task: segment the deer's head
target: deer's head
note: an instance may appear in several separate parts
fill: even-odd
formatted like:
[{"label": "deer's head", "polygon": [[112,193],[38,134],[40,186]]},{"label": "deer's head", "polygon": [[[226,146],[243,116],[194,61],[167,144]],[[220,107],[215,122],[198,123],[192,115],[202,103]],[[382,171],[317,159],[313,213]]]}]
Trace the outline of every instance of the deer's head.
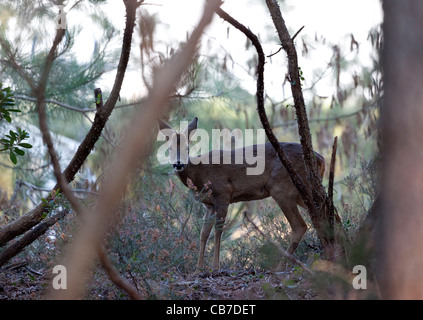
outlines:
[{"label": "deer's head", "polygon": [[189,146],[190,136],[193,131],[197,129],[198,118],[196,116],[180,134],[175,130],[168,124],[158,119],[160,130],[168,130],[163,132],[165,135],[167,140],[171,162],[175,171],[179,172],[184,170],[186,164],[188,164],[189,158]]}]

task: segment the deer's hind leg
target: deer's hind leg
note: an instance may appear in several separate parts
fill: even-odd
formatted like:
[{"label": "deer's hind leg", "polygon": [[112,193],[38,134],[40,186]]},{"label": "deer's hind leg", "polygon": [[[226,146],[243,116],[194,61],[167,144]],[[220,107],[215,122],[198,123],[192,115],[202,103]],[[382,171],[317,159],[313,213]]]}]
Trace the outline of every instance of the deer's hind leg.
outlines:
[{"label": "deer's hind leg", "polygon": [[280,194],[275,196],[272,193],[272,197],[276,201],[278,205],[287,219],[291,227],[291,238],[290,243],[288,249],[287,248],[288,253],[293,254],[297,248],[307,230],[307,226],[298,209],[297,205],[297,201],[296,197],[281,197]]}]

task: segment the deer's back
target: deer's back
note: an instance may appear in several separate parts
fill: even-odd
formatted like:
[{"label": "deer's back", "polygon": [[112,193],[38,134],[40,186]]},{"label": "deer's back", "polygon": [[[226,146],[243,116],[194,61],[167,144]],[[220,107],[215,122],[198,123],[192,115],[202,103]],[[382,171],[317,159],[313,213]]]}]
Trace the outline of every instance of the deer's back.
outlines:
[{"label": "deer's back", "polygon": [[[297,193],[288,173],[278,157],[276,152],[270,143],[267,143],[261,148],[264,152],[260,153],[260,148],[256,145],[242,148],[243,158],[243,163],[235,164],[235,155],[238,150],[219,150],[221,160],[220,164],[213,164],[213,158],[212,151],[207,154],[200,156],[205,160],[208,156],[209,164],[203,163],[195,165],[190,163],[186,171],[187,177],[191,179],[198,190],[201,190],[207,182],[211,183],[210,187],[212,191],[212,199],[206,199],[202,202],[211,202],[216,201],[230,203],[245,201],[257,200],[269,197],[272,191],[280,189],[280,192],[288,192],[293,194]],[[305,182],[307,181],[305,171],[302,148],[300,144],[281,142],[280,144],[285,154],[290,161],[295,170]],[[254,167],[258,165],[257,163],[247,163],[246,158],[247,154],[253,155],[257,161],[264,161],[264,170],[261,174],[255,175],[248,175],[246,169]],[[320,154],[315,153],[318,166],[322,176],[324,171],[324,159]],[[224,153],[230,153],[231,157],[231,164],[222,164]],[[180,175],[181,180],[186,179],[186,177]]]}]

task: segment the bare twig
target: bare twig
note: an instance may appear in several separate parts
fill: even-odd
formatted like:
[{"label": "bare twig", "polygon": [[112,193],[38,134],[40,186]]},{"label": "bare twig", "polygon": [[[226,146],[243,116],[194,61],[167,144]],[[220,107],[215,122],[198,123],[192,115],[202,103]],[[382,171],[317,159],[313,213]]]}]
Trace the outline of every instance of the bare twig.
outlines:
[{"label": "bare twig", "polygon": [[13,167],[9,165],[4,163],[0,163],[0,166],[2,166],[6,168],[15,170],[20,171],[27,171],[32,172],[47,168],[47,167],[51,165],[50,163],[45,164],[35,168],[25,168],[17,166],[13,166]]},{"label": "bare twig", "polygon": [[43,276],[43,273],[36,271],[31,268],[27,266],[25,266],[25,269],[32,273],[37,275],[39,276]]},{"label": "bare twig", "polygon": [[108,276],[115,285],[122,289],[134,300],[143,300],[143,296],[139,293],[137,289],[130,284],[128,280],[122,277],[113,265],[109,258],[103,245],[99,245],[101,246],[97,250],[99,257],[101,263]]},{"label": "bare twig", "polygon": [[294,40],[298,35],[304,28],[306,26],[302,26],[294,35],[295,36],[292,36],[291,40],[294,41]]},{"label": "bare twig", "polygon": [[[14,195],[18,192],[21,187],[24,186],[31,190],[34,190],[42,192],[51,192],[51,190],[52,189],[39,187],[27,182],[20,179],[15,180],[15,186],[13,194]],[[77,193],[86,193],[94,195],[99,195],[99,193],[97,192],[85,189],[71,189],[72,192]],[[16,196],[12,196],[10,202],[11,203],[12,203],[16,200]],[[13,199],[14,201],[11,200]]]},{"label": "bare twig", "polygon": [[271,54],[267,56],[269,58],[279,53],[283,48],[282,45],[276,52]]},{"label": "bare twig", "polygon": [[[297,36],[304,28],[306,26],[302,26],[294,35],[291,39],[293,41]],[[283,48],[282,45],[276,52],[271,54],[267,56],[269,58],[279,53]]]},{"label": "bare twig", "polygon": [[328,191],[329,209],[328,207],[329,212],[328,214],[330,227],[333,229],[334,222],[335,210],[333,200],[333,193],[334,177],[336,158],[337,146],[337,142],[338,138],[337,135],[334,139],[334,140],[331,159],[330,165],[329,180]]},{"label": "bare twig", "polygon": [[8,265],[4,267],[4,269],[12,271],[12,270],[16,270],[24,267],[28,265],[28,262],[26,261],[19,261]]},{"label": "bare twig", "polygon": [[[377,102],[372,104],[363,106],[361,109],[352,112],[330,117],[326,117],[319,118],[309,119],[309,123],[317,122],[334,121],[351,117],[356,116],[356,115],[378,107],[378,100]],[[288,121],[281,123],[275,125],[274,127],[287,127],[297,125],[297,121],[295,120],[291,120],[293,121]]]},{"label": "bare twig", "polygon": [[298,68],[298,62],[296,50],[294,44],[286,26],[278,4],[276,0],[266,0],[267,5],[282,45],[288,56],[288,69],[292,94],[298,122],[299,131],[301,138],[301,144],[303,148],[304,159],[307,175],[316,187],[319,186],[319,190],[312,190],[313,200],[319,206],[324,202],[325,194],[324,189],[321,183],[321,179],[312,147],[312,142],[311,135],[308,123],[308,119],[301,87],[301,81]]},{"label": "bare twig", "polygon": [[[85,113],[88,112],[96,112],[97,110],[95,109],[81,108],[69,105],[65,103],[60,102],[54,99],[44,99],[45,103],[49,103],[54,104],[69,110]],[[37,98],[33,97],[30,97],[22,95],[14,95],[14,98],[20,100],[28,101],[37,102]]]}]

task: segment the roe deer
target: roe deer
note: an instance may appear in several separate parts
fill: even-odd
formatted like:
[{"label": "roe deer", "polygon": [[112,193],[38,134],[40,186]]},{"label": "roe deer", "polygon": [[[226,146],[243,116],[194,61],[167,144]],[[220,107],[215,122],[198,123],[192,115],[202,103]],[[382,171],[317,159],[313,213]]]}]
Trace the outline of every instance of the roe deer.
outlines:
[{"label": "roe deer", "polygon": [[[307,229],[306,225],[296,205],[306,208],[288,173],[282,164],[271,144],[255,145],[242,148],[243,155],[247,153],[248,149],[257,155],[257,151],[262,147],[263,153],[258,161],[264,161],[264,172],[258,175],[247,175],[246,168],[253,167],[244,160],[243,163],[237,164],[233,161],[229,164],[212,164],[212,153],[217,150],[198,156],[194,165],[189,157],[189,143],[197,127],[198,120],[196,116],[183,132],[178,133],[168,124],[159,120],[160,130],[170,129],[171,135],[166,137],[168,142],[170,158],[176,174],[185,186],[188,186],[190,179],[197,190],[202,190],[206,183],[210,183],[211,195],[200,200],[205,206],[207,210],[205,216],[200,238],[200,249],[197,270],[204,269],[204,257],[206,244],[213,226],[215,223],[215,233],[213,269],[218,271],[221,235],[229,204],[242,201],[257,200],[272,197],[276,202],[286,217],[291,227],[291,240],[287,250],[290,254],[294,253]],[[282,142],[280,144],[293,167],[306,184],[307,182],[304,165],[302,148],[300,144]],[[315,153],[322,178],[325,168],[325,160],[320,154]],[[234,160],[236,151],[241,149],[233,150],[218,150],[221,161],[225,152],[229,152]],[[198,161],[198,157],[209,161]]]}]

